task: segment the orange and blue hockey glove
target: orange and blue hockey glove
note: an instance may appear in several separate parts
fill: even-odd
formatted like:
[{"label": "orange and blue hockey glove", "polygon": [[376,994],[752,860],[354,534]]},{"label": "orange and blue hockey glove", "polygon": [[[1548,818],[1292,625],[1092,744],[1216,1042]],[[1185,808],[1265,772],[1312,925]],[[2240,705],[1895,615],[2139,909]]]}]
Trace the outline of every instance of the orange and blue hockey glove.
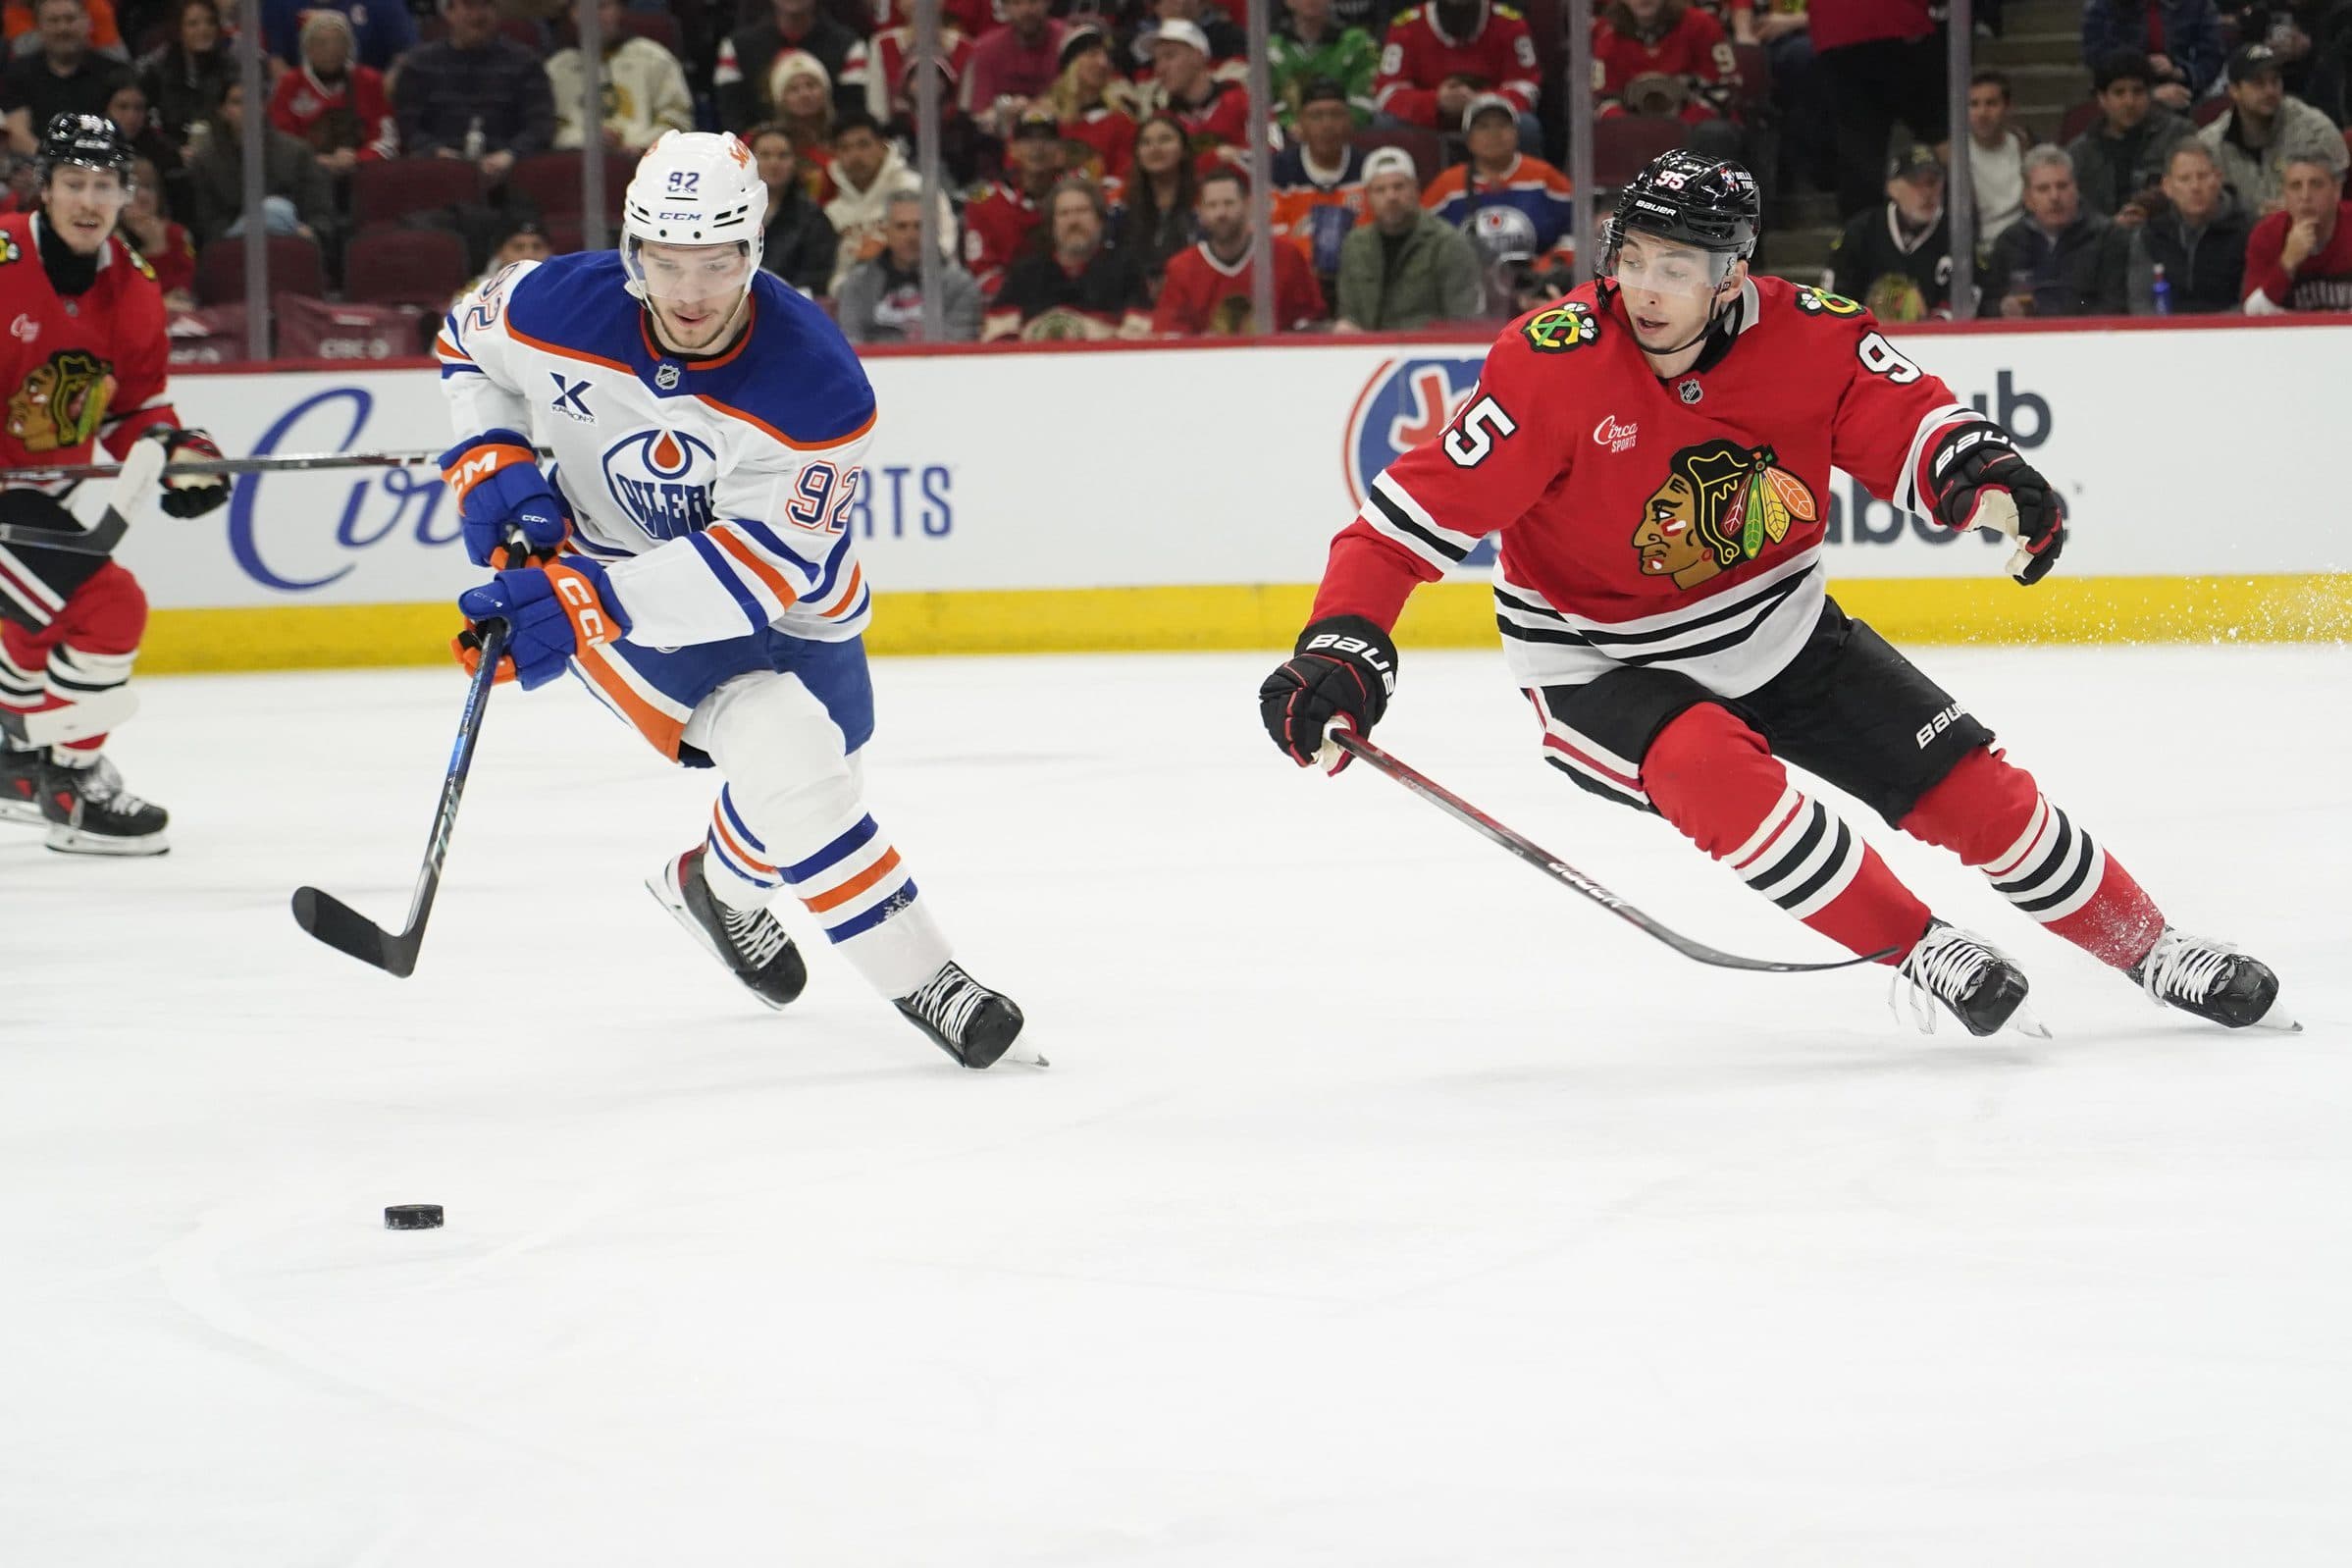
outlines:
[{"label": "orange and blue hockey glove", "polygon": [[568,533],[568,518],[562,503],[538,464],[536,451],[525,435],[497,428],[460,443],[442,455],[443,478],[458,501],[464,547],[470,560],[479,565],[499,566],[498,552],[519,531],[533,559],[550,559]]},{"label": "orange and blue hockey glove", "polygon": [[[502,619],[510,629],[501,666],[511,659],[514,674],[525,689],[535,689],[562,676],[570,659],[582,649],[616,642],[627,635],[632,621],[613,595],[603,566],[576,552],[551,563],[498,571],[491,581],[464,592],[457,601],[471,631],[482,621]],[[458,657],[472,670],[479,661],[479,640],[469,649],[463,634],[458,641]]]}]

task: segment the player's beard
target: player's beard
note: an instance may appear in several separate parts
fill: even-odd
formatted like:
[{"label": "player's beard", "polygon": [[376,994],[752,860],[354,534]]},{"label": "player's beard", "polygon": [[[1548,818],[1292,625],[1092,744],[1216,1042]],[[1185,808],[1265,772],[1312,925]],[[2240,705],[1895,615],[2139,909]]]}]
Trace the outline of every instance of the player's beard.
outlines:
[{"label": "player's beard", "polygon": [[649,299],[649,310],[654,333],[661,345],[671,352],[702,355],[716,353],[726,346],[736,335],[743,319],[749,296],[748,291],[737,296],[725,312],[715,317],[717,323],[705,340],[694,343],[683,342],[674,333],[658,305]]}]

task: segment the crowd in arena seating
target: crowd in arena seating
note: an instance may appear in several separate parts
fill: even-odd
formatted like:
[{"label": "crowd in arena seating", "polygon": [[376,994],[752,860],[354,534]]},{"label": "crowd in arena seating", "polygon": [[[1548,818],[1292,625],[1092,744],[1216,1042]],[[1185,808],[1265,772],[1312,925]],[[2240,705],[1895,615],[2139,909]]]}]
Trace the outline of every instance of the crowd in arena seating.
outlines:
[{"label": "crowd in arena seating", "polygon": [[[1525,12],[1492,0],[1276,0],[1267,65],[1272,102],[1250,103],[1243,20],[1209,0],[945,0],[939,24],[937,188],[925,189],[916,138],[924,69],[910,0],[600,0],[601,58],[584,56],[566,0],[264,0],[264,202],[248,213],[241,156],[245,102],[226,0],[8,0],[1,91],[13,205],[30,201],[36,131],[61,110],[110,115],[137,149],[139,189],[124,225],[181,311],[236,305],[243,241],[269,244],[274,287],[426,317],[501,260],[574,249],[583,239],[582,158],[603,159],[606,235],[635,156],[669,129],[722,129],[746,138],[768,189],[763,266],[829,309],[858,342],[944,340],[1101,340],[1249,332],[1257,247],[1271,247],[1278,331],[1393,331],[1514,314],[1573,285],[1575,192],[1561,166],[1571,133],[1591,135],[1599,202],[1655,152],[1679,144],[1750,161],[1772,195],[1827,191],[1844,226],[1824,282],[1899,322],[1952,313],[1949,200],[1969,199],[1977,247],[1965,279],[1988,317],[2352,309],[2352,210],[2343,200],[2352,83],[2352,0],[2087,0],[2080,36],[2094,94],[2052,140],[2019,130],[2004,75],[1982,70],[1968,87],[1966,190],[1950,189],[1944,39],[1928,0],[1533,0]],[[1571,129],[1559,89],[1571,26],[1591,26],[1595,121]],[[1252,136],[1270,143],[1269,234],[1257,234],[1248,187]],[[943,252],[936,312],[925,312],[921,237],[927,209]],[[1978,0],[1979,32],[1999,27],[2001,7]],[[591,80],[601,85],[601,122],[582,115]]]}]

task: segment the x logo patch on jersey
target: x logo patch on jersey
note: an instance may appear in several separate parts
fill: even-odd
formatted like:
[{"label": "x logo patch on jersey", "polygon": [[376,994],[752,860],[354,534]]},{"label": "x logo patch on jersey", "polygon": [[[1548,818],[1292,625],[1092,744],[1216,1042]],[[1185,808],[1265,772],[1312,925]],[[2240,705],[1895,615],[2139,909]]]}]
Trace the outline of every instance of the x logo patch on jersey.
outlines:
[{"label": "x logo patch on jersey", "polygon": [[569,384],[560,373],[549,372],[558,392],[552,406],[556,410],[582,422],[593,422],[595,417],[585,401],[585,395],[589,388],[589,381],[583,380]]}]

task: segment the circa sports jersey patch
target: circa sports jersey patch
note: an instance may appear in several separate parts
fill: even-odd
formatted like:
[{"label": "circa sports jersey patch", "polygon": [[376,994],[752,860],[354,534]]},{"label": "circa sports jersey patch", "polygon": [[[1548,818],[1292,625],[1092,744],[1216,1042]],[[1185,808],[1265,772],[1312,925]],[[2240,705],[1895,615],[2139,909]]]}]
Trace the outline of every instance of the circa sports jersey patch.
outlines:
[{"label": "circa sports jersey patch", "polygon": [[651,428],[626,437],[606,450],[601,461],[607,489],[622,510],[648,537],[655,541],[677,539],[708,527],[713,519],[710,489],[719,474],[715,449],[694,435]]},{"label": "circa sports jersey patch", "polygon": [[1679,588],[1694,588],[1760,554],[1767,544],[1779,544],[1796,524],[1813,522],[1821,515],[1817,499],[1801,478],[1779,465],[1771,446],[1747,447],[1721,438],[1677,450],[1668,461],[1668,475],[1649,497],[1631,541],[1644,577],[1669,576]]},{"label": "circa sports jersey patch", "polygon": [[31,452],[78,447],[89,442],[102,424],[116,389],[111,363],[84,348],[57,350],[28,373],[7,401],[7,433]]},{"label": "circa sports jersey patch", "polygon": [[1794,296],[1794,301],[1800,309],[1809,314],[1837,317],[1851,317],[1862,314],[1864,307],[1854,300],[1813,286],[1799,287]]},{"label": "circa sports jersey patch", "polygon": [[1522,330],[1531,346],[1538,352],[1550,353],[1566,352],[1596,340],[1600,329],[1589,306],[1581,302],[1566,302],[1538,313],[1525,323]]}]

